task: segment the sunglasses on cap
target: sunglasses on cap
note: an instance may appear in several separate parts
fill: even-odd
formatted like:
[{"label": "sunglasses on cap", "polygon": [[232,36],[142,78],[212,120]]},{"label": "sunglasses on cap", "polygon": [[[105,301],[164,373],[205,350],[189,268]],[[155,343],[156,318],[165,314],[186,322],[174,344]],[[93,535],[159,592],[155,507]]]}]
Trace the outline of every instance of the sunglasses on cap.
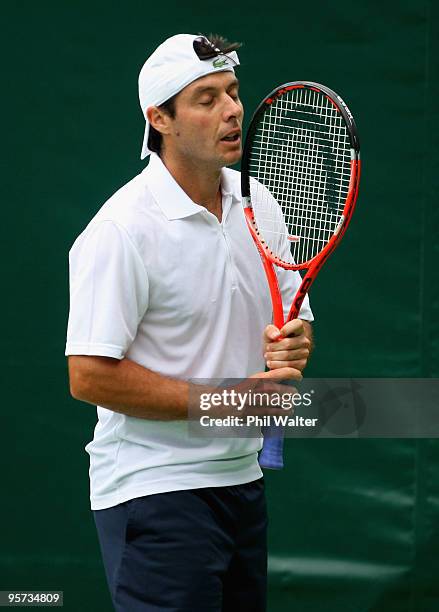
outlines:
[{"label": "sunglasses on cap", "polygon": [[[204,36],[198,36],[193,42],[193,47],[195,52],[200,60],[206,60],[211,59],[218,56],[222,56],[226,57],[230,60],[236,65],[238,64],[228,55],[228,50],[222,51],[216,47]],[[231,48],[229,52],[233,50]]]}]

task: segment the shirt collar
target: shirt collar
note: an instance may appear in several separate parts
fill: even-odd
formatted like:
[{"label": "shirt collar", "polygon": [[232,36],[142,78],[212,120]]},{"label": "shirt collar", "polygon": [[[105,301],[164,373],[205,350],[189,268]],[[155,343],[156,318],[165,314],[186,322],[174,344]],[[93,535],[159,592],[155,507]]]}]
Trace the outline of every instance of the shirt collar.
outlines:
[{"label": "shirt collar", "polygon": [[[199,205],[193,202],[182,188],[178,184],[161,160],[157,154],[153,153],[147,167],[143,170],[148,188],[161,210],[169,220],[181,219],[198,213],[205,210],[205,207]],[[230,195],[233,201],[240,201],[240,197],[237,196],[227,169],[223,169],[221,173],[221,186],[223,199]]]}]

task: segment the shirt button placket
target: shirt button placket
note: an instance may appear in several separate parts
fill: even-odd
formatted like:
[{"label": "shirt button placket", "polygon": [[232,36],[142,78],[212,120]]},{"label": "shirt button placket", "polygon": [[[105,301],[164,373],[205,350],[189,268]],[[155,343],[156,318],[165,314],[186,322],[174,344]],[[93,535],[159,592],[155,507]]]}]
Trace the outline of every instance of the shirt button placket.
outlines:
[{"label": "shirt button placket", "polygon": [[235,268],[230,246],[226,231],[223,225],[224,224],[220,224],[221,229],[224,240],[225,246],[226,247],[230,273],[231,277],[231,285],[232,291],[236,290],[237,286]]}]

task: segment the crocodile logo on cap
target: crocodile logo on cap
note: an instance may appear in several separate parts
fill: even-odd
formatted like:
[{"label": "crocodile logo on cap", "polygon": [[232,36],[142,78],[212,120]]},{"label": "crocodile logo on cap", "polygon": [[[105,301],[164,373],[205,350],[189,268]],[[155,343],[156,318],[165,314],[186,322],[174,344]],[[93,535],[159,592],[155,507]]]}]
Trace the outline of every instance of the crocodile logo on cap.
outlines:
[{"label": "crocodile logo on cap", "polygon": [[228,64],[228,63],[227,59],[222,59],[218,58],[213,61],[213,67],[216,68],[220,68]]}]

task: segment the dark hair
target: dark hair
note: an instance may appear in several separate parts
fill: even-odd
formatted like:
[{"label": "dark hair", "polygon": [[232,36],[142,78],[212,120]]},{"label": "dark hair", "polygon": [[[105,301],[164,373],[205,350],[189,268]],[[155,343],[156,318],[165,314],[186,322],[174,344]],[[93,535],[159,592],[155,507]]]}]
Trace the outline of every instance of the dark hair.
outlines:
[{"label": "dark hair", "polygon": [[[212,58],[218,55],[230,53],[241,47],[241,43],[237,42],[232,43],[222,36],[215,34],[211,34],[207,37],[200,34],[199,38],[195,39],[194,44],[194,49],[200,59],[203,60]],[[162,134],[150,125],[148,141],[148,148],[152,151],[160,155],[162,147]],[[166,113],[173,119],[176,113],[175,103],[177,94],[157,107]]]}]

